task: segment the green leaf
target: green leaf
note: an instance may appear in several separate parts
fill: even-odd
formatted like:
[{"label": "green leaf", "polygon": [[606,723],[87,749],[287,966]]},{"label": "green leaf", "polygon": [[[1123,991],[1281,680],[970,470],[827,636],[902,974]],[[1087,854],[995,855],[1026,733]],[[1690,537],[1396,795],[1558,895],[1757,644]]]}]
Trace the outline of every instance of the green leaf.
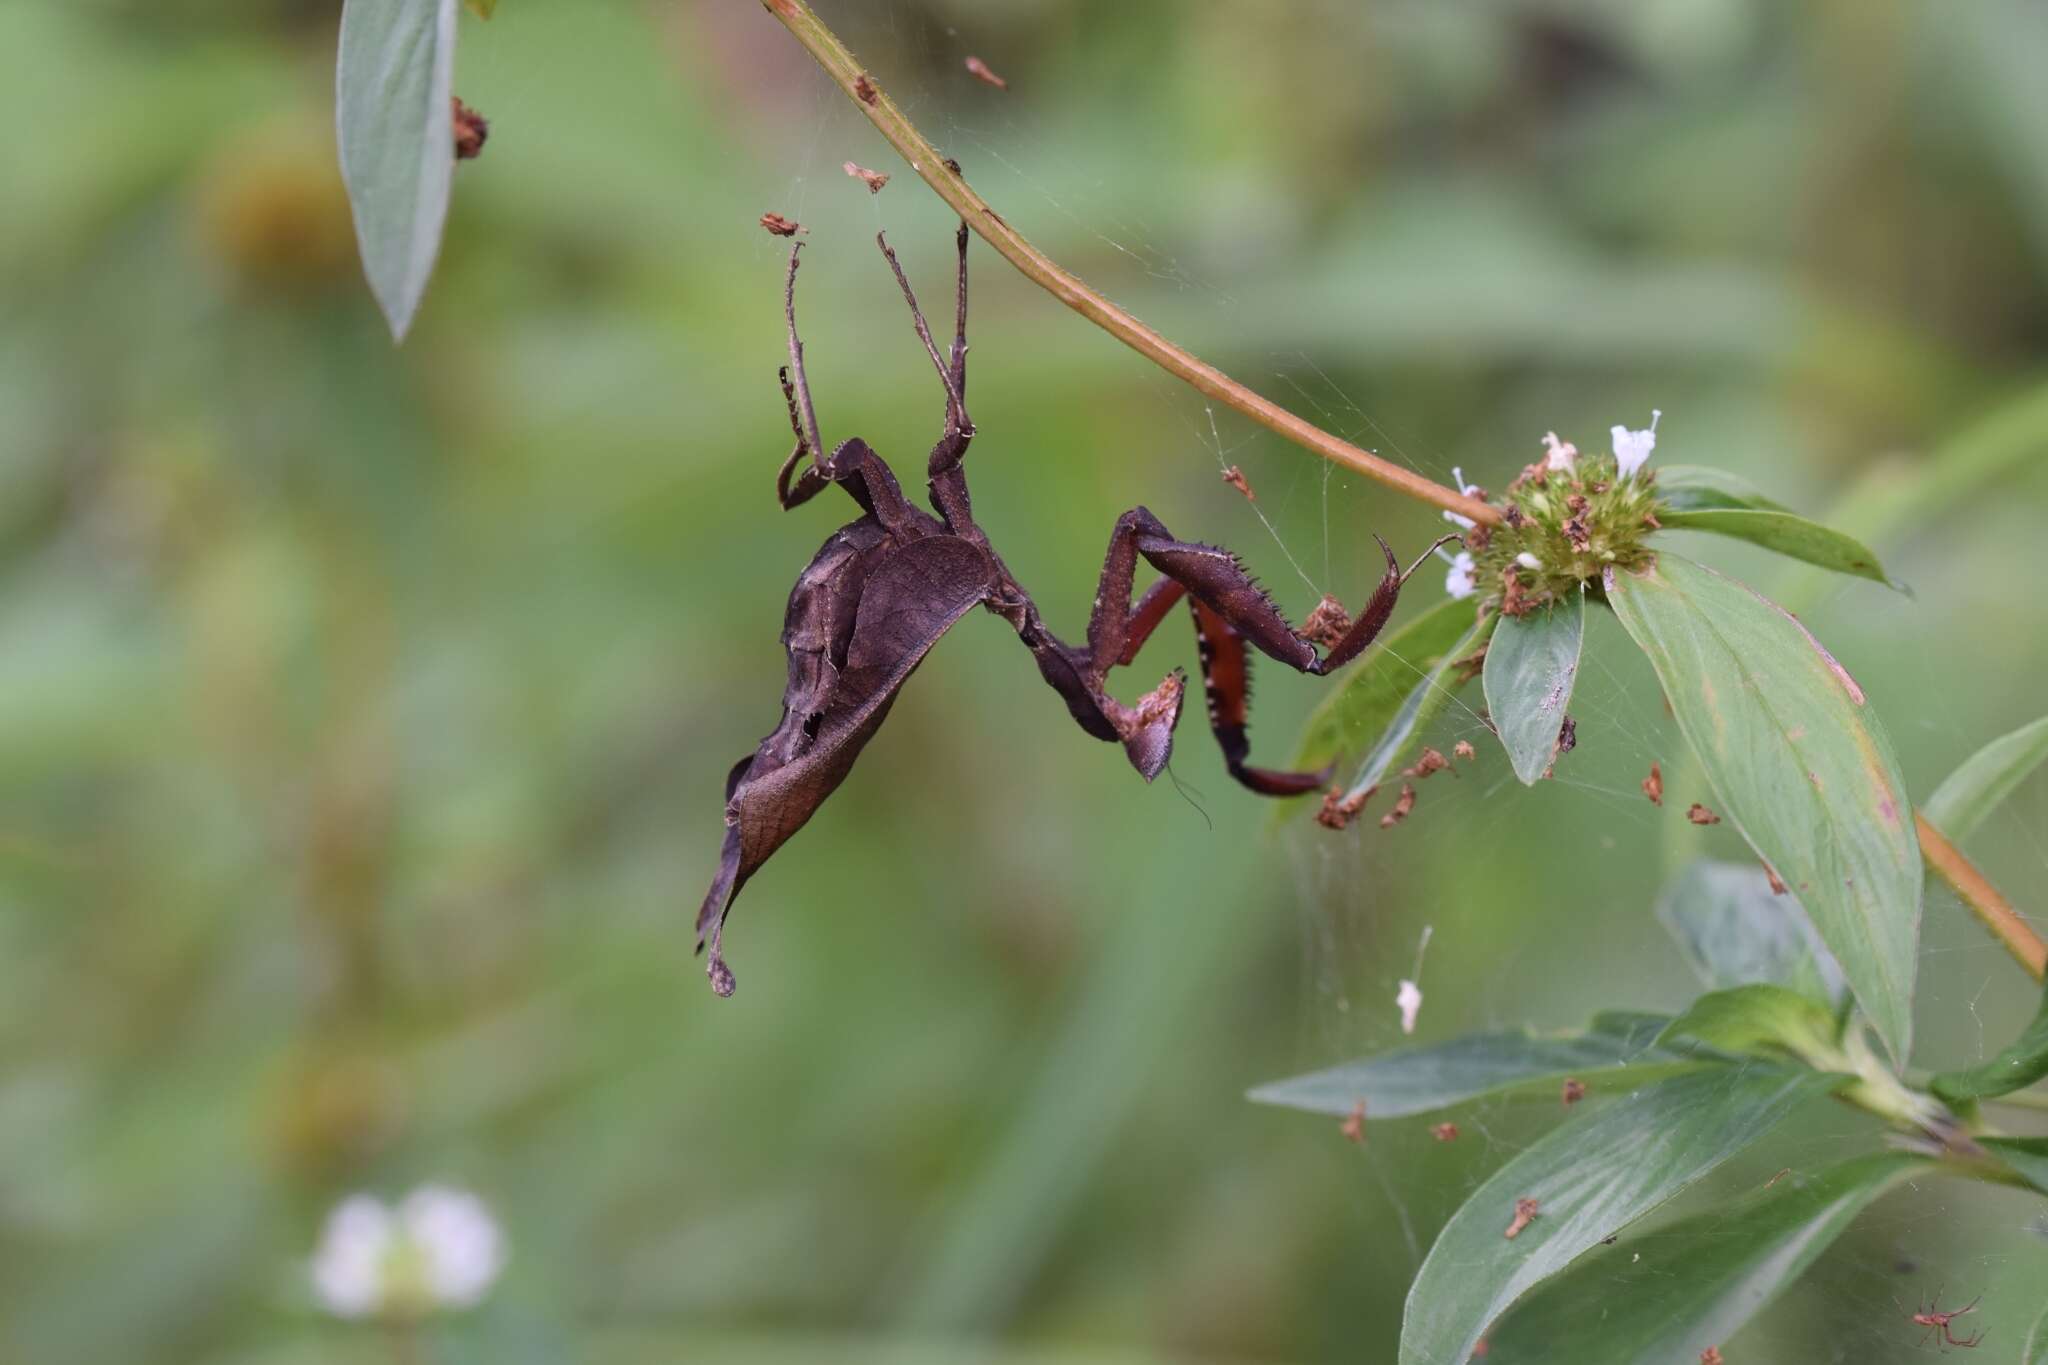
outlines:
[{"label": "green leaf", "polygon": [[447,215],[454,164],[451,101],[458,0],[344,0],[337,67],[337,132],[341,164],[366,275],[395,338],[402,340],[417,311],[433,269]]},{"label": "green leaf", "polygon": [[1986,1137],[1978,1140],[1984,1147],[2038,1190],[2048,1194],[2048,1137]]},{"label": "green leaf", "polygon": [[1921,907],[1922,867],[1911,811],[1887,738],[1853,679],[1793,617],[1746,586],[1667,551],[1644,574],[1609,572],[1605,590],[1618,618],[1651,660],[1682,731],[1703,765],[1722,811],[1796,894],[1897,1062],[1908,1054]]},{"label": "green leaf", "polygon": [[2048,1307],[2044,1307],[2040,1318],[2036,1321],[2022,1350],[2020,1365],[2048,1365]]},{"label": "green leaf", "polygon": [[1459,659],[1461,643],[1473,627],[1476,613],[1472,602],[1447,598],[1380,639],[1339,676],[1305,723],[1292,767],[1312,772],[1346,755],[1361,752],[1385,733],[1405,704],[1444,661]]},{"label": "green leaf", "polygon": [[1659,1042],[1668,1046],[1688,1037],[1721,1052],[1747,1054],[1785,1052],[1812,1065],[1829,1065],[1838,1055],[1835,1015],[1813,999],[1775,985],[1753,984],[1704,995],[1666,1029]]},{"label": "green leaf", "polygon": [[1896,588],[1870,549],[1849,536],[1789,512],[1734,510],[1682,512],[1660,510],[1657,514],[1664,528],[1703,531],[1748,541],[1786,556],[1840,573],[1856,576]]},{"label": "green leaf", "polygon": [[1808,1177],[1789,1174],[1739,1200],[1592,1254],[1536,1292],[1489,1335],[1488,1365],[1555,1359],[1557,1343],[1585,1338],[1591,1324],[1597,1324],[1589,1352],[1576,1358],[1606,1365],[1661,1365],[1696,1361],[1708,1347],[1722,1345],[1798,1277],[1878,1197],[1910,1175],[1935,1163],[1912,1154],[1886,1153],[1853,1160]]},{"label": "green leaf", "polygon": [[1492,722],[1508,752],[1515,773],[1524,784],[1533,784],[1544,775],[1556,754],[1561,729],[1578,670],[1584,630],[1584,596],[1582,592],[1526,615],[1503,617],[1496,628],[1483,667],[1484,690]]},{"label": "green leaf", "polygon": [[1937,1095],[1953,1104],[1968,1104],[1980,1099],[2005,1095],[2026,1087],[2048,1075],[2048,990],[2044,990],[2042,1002],[2034,1019],[2016,1040],[1986,1062],[1973,1068],[1936,1074],[1931,1080],[1930,1087]]},{"label": "green leaf", "polygon": [[1699,858],[1682,869],[1660,897],[1656,911],[1707,988],[1717,990],[1757,983],[1777,985],[1838,1005],[1847,987],[1839,965],[1828,952],[1794,896],[1772,892],[1767,874],[1758,866]]},{"label": "green leaf", "polygon": [[1854,538],[1803,517],[1762,494],[1754,486],[1732,474],[1700,466],[1666,466],[1657,471],[1658,519],[1664,527],[1711,532],[1749,541],[1792,558],[1892,586],[1873,552]]},{"label": "green leaf", "polygon": [[1655,486],[1660,506],[1660,520],[1664,511],[1685,512],[1720,510],[1765,511],[1790,511],[1786,507],[1769,498],[1752,484],[1736,475],[1712,467],[1685,465],[1662,465],[1655,468]]},{"label": "green leaf", "polygon": [[1421,734],[1449,702],[1459,684],[1451,676],[1456,664],[1478,650],[1489,638],[1499,618],[1491,615],[1473,624],[1431,669],[1413,685],[1350,781],[1346,796],[1355,796],[1378,787],[1399,762],[1413,750]]},{"label": "green leaf", "polygon": [[[1673,1196],[1766,1133],[1799,1103],[1828,1093],[1846,1078],[1805,1070],[1754,1065],[1705,1069],[1665,1079],[1561,1126],[1518,1155],[1484,1184],[1444,1227],[1409,1292],[1399,1356],[1402,1365],[1463,1362],[1494,1319],[1522,1294]],[[1504,1235],[1520,1200],[1535,1200],[1537,1214],[1512,1240]]]},{"label": "green leaf", "polygon": [[1471,1035],[1436,1045],[1400,1049],[1314,1073],[1270,1083],[1247,1093],[1252,1101],[1336,1116],[1349,1114],[1361,1100],[1374,1120],[1404,1117],[1444,1108],[1490,1093],[1537,1084],[1556,1085],[1571,1076],[1585,1081],[1593,1092],[1640,1084],[1704,1062],[1679,1049],[1660,1048],[1655,1041],[1671,1021],[1667,1016],[1599,1015],[1587,1031],[1541,1036],[1526,1029]]},{"label": "green leaf", "polygon": [[1926,818],[1953,841],[1964,840],[1981,825],[1986,817],[2048,757],[2048,716],[1990,742],[1958,767],[1921,807]]}]

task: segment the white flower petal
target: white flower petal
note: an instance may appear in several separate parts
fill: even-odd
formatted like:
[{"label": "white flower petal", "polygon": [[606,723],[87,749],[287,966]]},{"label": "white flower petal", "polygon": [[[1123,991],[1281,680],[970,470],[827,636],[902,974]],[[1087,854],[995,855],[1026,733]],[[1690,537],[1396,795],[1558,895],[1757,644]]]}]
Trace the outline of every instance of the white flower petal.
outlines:
[{"label": "white flower petal", "polygon": [[397,1237],[392,1213],[376,1198],[357,1194],[343,1201],[330,1214],[309,1269],[314,1290],[322,1306],[337,1316],[353,1319],[369,1316],[379,1308],[384,1295],[384,1271]]},{"label": "white flower petal", "polygon": [[398,1212],[407,1235],[422,1257],[428,1287],[438,1303],[465,1308],[479,1302],[501,1272],[505,1255],[501,1229],[481,1199],[463,1190],[431,1185],[417,1189],[405,1199]]},{"label": "white flower petal", "polygon": [[1446,578],[1446,592],[1455,599],[1461,600],[1470,597],[1475,592],[1474,560],[1470,553],[1460,552],[1455,557]]},{"label": "white flower petal", "polygon": [[1661,410],[1653,410],[1653,421],[1647,430],[1631,431],[1620,425],[1614,425],[1611,434],[1620,477],[1625,478],[1633,476],[1649,458],[1656,445],[1656,429],[1661,416]]},{"label": "white flower petal", "polygon": [[1554,432],[1546,433],[1543,442],[1547,451],[1546,468],[1552,471],[1573,472],[1578,454],[1576,446],[1571,443],[1562,441]]},{"label": "white flower petal", "polygon": [[1423,995],[1416,983],[1403,978],[1399,983],[1396,999],[1396,1004],[1401,1016],[1401,1026],[1404,1034],[1412,1034],[1415,1029],[1417,1017],[1423,1001]]},{"label": "white flower petal", "polygon": [[1516,559],[1517,564],[1524,568],[1534,571],[1540,570],[1542,566],[1540,561],[1532,553],[1524,551],[1517,554]]}]

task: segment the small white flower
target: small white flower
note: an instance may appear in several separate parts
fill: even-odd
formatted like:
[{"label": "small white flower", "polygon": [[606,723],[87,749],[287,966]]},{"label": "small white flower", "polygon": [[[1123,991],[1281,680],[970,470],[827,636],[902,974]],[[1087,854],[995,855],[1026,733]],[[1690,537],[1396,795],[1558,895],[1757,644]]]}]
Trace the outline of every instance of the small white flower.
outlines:
[{"label": "small white flower", "polygon": [[1613,447],[1621,479],[1633,476],[1649,458],[1656,444],[1656,429],[1662,410],[1653,410],[1653,420],[1649,429],[1638,431],[1631,431],[1620,425],[1615,425],[1611,432]]},{"label": "small white flower", "polygon": [[1517,554],[1516,561],[1518,565],[1532,571],[1539,571],[1542,566],[1540,560],[1530,552],[1525,551]]},{"label": "small white flower", "polygon": [[1459,552],[1454,558],[1446,579],[1446,590],[1453,599],[1462,600],[1471,596],[1475,592],[1474,561],[1469,552]]},{"label": "small white flower", "polygon": [[334,1315],[352,1320],[387,1314],[408,1315],[428,1310],[471,1307],[480,1301],[503,1269],[505,1254],[502,1232],[486,1205],[472,1193],[431,1184],[413,1191],[394,1211],[370,1195],[352,1195],[331,1212],[309,1269],[320,1304]]},{"label": "small white flower", "polygon": [[[1475,496],[1481,491],[1477,485],[1469,485],[1465,483],[1461,467],[1453,467],[1452,473],[1460,491],[1467,496]],[[1442,514],[1445,520],[1466,529],[1472,529],[1475,524],[1473,520],[1446,509]],[[1461,597],[1465,594],[1453,594]]]},{"label": "small white flower", "polygon": [[1546,468],[1551,471],[1573,472],[1578,452],[1576,446],[1571,443],[1562,441],[1554,432],[1549,432],[1542,438],[1547,451]]},{"label": "small white flower", "polygon": [[366,1317],[377,1309],[383,1298],[385,1264],[395,1241],[392,1214],[381,1202],[367,1195],[354,1195],[343,1201],[330,1213],[310,1268],[315,1291],[324,1308],[337,1316],[350,1319]]},{"label": "small white flower", "polygon": [[429,1185],[413,1191],[399,1207],[399,1217],[406,1235],[422,1256],[426,1283],[436,1302],[453,1307],[470,1307],[480,1301],[502,1269],[504,1258],[502,1233],[486,1206],[477,1196],[457,1189]]},{"label": "small white flower", "polygon": [[1423,995],[1415,981],[1401,979],[1395,1000],[1401,1016],[1401,1027],[1404,1034],[1412,1034],[1415,1029],[1417,1017],[1423,1001]]}]

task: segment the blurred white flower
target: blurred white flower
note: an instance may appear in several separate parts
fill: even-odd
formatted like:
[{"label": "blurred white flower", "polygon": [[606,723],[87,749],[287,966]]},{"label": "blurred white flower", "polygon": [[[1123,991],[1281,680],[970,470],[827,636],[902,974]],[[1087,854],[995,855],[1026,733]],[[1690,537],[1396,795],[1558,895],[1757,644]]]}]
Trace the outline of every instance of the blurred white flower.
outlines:
[{"label": "blurred white flower", "polygon": [[1415,1029],[1417,1017],[1423,1001],[1423,995],[1415,981],[1401,979],[1395,1000],[1401,1016],[1401,1026],[1404,1034],[1412,1034]]},{"label": "blurred white flower", "polygon": [[1516,563],[1522,567],[1534,571],[1541,570],[1541,562],[1530,552],[1525,551],[1517,554]]},{"label": "blurred white flower", "polygon": [[1573,472],[1578,451],[1572,443],[1562,441],[1554,432],[1549,432],[1542,438],[1547,451],[1546,468],[1551,471]]},{"label": "blurred white flower", "polygon": [[365,1195],[354,1195],[331,1211],[310,1268],[314,1289],[322,1305],[337,1316],[353,1319],[368,1316],[377,1309],[383,1297],[384,1267],[394,1240],[392,1213],[379,1201]]},{"label": "blurred white flower", "polygon": [[1455,599],[1461,600],[1470,597],[1475,592],[1474,561],[1470,553],[1461,551],[1454,557],[1446,578],[1446,591]]},{"label": "blurred white flower", "polygon": [[430,1184],[411,1192],[394,1211],[369,1195],[352,1195],[331,1212],[310,1266],[314,1290],[323,1307],[338,1316],[351,1319],[470,1307],[481,1301],[502,1270],[506,1254],[501,1229],[482,1200],[472,1193]]},{"label": "blurred white flower", "polygon": [[1653,410],[1653,420],[1649,429],[1638,431],[1631,431],[1620,425],[1615,425],[1611,432],[1614,452],[1621,478],[1632,477],[1648,459],[1656,444],[1656,429],[1662,410]]},{"label": "blurred white flower", "polygon": [[[1482,490],[1476,485],[1468,485],[1464,480],[1461,467],[1454,467],[1452,473],[1460,491],[1467,496],[1476,496]],[[1472,529],[1475,524],[1473,520],[1446,509],[1443,513],[1444,519],[1465,529]],[[1464,594],[1453,594],[1460,596]]]}]

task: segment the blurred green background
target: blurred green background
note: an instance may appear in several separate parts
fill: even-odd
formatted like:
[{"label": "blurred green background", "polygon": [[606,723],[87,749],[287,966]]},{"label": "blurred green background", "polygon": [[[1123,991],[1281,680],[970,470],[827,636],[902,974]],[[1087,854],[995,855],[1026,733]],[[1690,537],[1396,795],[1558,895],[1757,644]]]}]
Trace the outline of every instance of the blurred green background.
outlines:
[{"label": "blurred green background", "polygon": [[[479,1191],[505,1224],[512,1261],[489,1301],[414,1343],[426,1360],[1139,1362],[1389,1360],[1417,1254],[1467,1189],[1556,1116],[1554,1104],[1461,1113],[1469,1142],[1430,1144],[1422,1120],[1373,1126],[1362,1152],[1324,1122],[1243,1103],[1244,1087],[1398,1041],[1392,995],[1430,925],[1421,1037],[1680,1003],[1692,988],[1649,908],[1672,866],[1738,844],[1642,802],[1636,781],[1678,750],[1646,665],[1596,621],[1576,754],[1541,790],[1515,787],[1498,752],[1432,787],[1401,829],[1273,833],[1190,714],[1171,780],[1144,788],[1115,750],[1082,736],[999,621],[971,616],[926,663],[840,797],[746,889],[726,940],[741,991],[714,1001],[690,952],[689,921],[717,858],[723,774],[776,720],[788,584],[847,506],[776,511],[783,248],[754,224],[775,209],[809,228],[799,305],[826,438],[861,434],[910,472],[939,430],[939,396],[871,237],[885,227],[935,311],[951,267],[946,214],[756,3],[505,0],[490,25],[464,18],[457,91],[493,119],[488,152],[462,169],[441,268],[412,338],[394,350],[361,280],[331,143],[333,0],[7,0],[0,4],[0,1201],[0,1358],[10,1362],[386,1360],[401,1347],[317,1312],[303,1266],[334,1200],[439,1179]],[[1502,485],[1552,428],[1588,446],[1662,408],[1660,460],[1724,464],[1816,514],[1850,502],[1914,597],[1796,576],[1724,543],[1692,548],[1796,602],[1874,697],[1919,794],[1981,742],[2039,713],[2048,654],[2039,531],[2048,491],[2048,10],[2022,0],[1494,0],[1489,4],[827,0],[822,13],[1014,225],[1135,312],[1266,393],[1435,477]],[[971,474],[983,523],[1058,630],[1079,635],[1112,519],[1142,501],[1182,534],[1239,548],[1294,611],[1370,588],[1376,529],[1411,554],[1442,524],[1218,412],[1060,308],[976,245]],[[1727,1354],[1730,1360],[1909,1359],[1908,1307],[1943,1282],[2013,1351],[2048,1282],[2041,1202],[1927,1185],[1893,1196]],[[2018,1030],[2034,991],[1946,898],[1929,898],[1919,1063],[1974,1061]],[[2048,800],[2036,783],[1972,846],[2022,903],[2044,910]],[[1282,764],[1318,683],[1263,670],[1254,759]],[[1821,1114],[1756,1157],[1764,1173],[1875,1140],[1851,1115]],[[1170,626],[1124,684],[1131,696],[1194,651]],[[848,158],[899,177],[876,198],[840,173]],[[1000,93],[962,71],[973,53],[1011,81]],[[1225,458],[1252,480],[1255,507],[1218,480]],[[1437,738],[1486,738],[1468,711]]]}]

